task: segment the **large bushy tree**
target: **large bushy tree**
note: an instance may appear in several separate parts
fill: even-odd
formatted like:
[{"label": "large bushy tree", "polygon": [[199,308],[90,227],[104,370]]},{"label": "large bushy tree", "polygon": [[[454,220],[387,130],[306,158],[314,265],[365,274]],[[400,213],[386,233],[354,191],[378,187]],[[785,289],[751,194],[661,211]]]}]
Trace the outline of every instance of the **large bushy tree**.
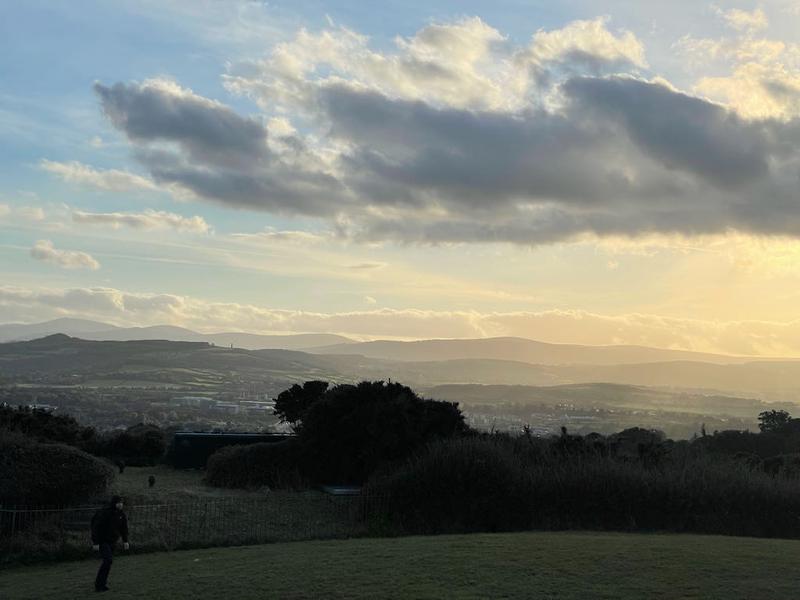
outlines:
[{"label": "large bushy tree", "polygon": [[431,441],[460,434],[468,430],[457,404],[423,399],[408,387],[398,383],[378,381],[372,382],[365,381],[355,385],[339,385],[329,390],[306,408],[297,429],[300,441],[308,458],[308,467],[312,479],[324,482],[361,483],[379,467],[401,460]]},{"label": "large bushy tree", "polygon": [[324,395],[329,386],[328,382],[316,380],[306,381],[302,386],[295,384],[288,389],[280,393],[276,399],[275,403],[274,414],[280,417],[280,422],[296,425],[301,421],[305,412],[310,406]]}]

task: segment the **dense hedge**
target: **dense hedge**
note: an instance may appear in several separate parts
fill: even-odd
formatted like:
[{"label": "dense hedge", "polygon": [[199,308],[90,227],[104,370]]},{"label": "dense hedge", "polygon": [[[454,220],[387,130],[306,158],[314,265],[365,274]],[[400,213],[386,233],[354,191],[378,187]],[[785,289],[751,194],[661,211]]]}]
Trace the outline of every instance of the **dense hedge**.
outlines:
[{"label": "dense hedge", "polygon": [[480,531],[502,531],[526,529],[532,525],[531,500],[533,494],[530,478],[519,455],[509,445],[492,443],[477,439],[457,439],[433,444],[424,453],[411,459],[402,467],[385,477],[377,477],[368,488],[368,495],[388,496],[392,515],[400,519],[402,528],[409,533],[454,533]]},{"label": "dense hedge", "polygon": [[18,433],[0,431],[0,503],[34,506],[41,505],[67,505],[81,502],[104,492],[114,476],[114,471],[109,464],[87,453],[68,445],[38,443]]},{"label": "dense hedge", "polygon": [[395,474],[371,480],[368,490],[388,497],[386,516],[401,533],[423,533],[489,531],[508,528],[654,530],[761,536],[800,537],[800,482],[797,478],[773,477],[740,461],[698,452],[688,444],[674,447],[671,452],[655,462],[587,451],[587,445],[566,454],[559,446],[563,440],[540,440],[494,436],[467,441],[451,440],[431,445],[426,452],[411,458]]},{"label": "dense hedge", "polygon": [[18,407],[0,406],[0,430],[16,431],[38,441],[45,442],[61,443],[79,447],[92,440],[96,434],[94,428],[81,426],[74,418],[68,415],[54,413],[39,409],[34,409],[23,406]]},{"label": "dense hedge", "polygon": [[217,487],[240,488],[257,487],[265,485],[276,488],[301,488],[307,486],[307,481],[301,473],[300,465],[303,463],[302,448],[295,439],[276,443],[262,443],[226,446],[212,454],[207,463],[206,476],[206,483]]},{"label": "dense hedge", "polygon": [[148,466],[156,464],[162,459],[166,450],[166,440],[164,432],[156,425],[140,424],[129,427],[123,431],[117,431],[96,436],[89,442],[84,445],[84,449],[97,456],[105,457],[117,461],[121,461],[130,466]]}]

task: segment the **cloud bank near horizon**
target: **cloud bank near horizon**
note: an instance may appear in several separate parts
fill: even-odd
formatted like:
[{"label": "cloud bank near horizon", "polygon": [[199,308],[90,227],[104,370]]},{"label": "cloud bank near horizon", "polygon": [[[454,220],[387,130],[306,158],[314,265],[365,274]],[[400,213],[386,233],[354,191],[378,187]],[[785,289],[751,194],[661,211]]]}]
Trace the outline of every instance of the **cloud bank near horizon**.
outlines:
[{"label": "cloud bank near horizon", "polygon": [[549,342],[596,345],[625,344],[739,355],[800,357],[800,320],[784,322],[756,321],[715,321],[666,317],[644,314],[607,315],[577,310],[563,310],[496,312],[379,309],[332,313],[277,309],[245,304],[206,301],[201,299],[178,295],[133,293],[111,288],[36,289],[0,286],[0,307],[9,322],[33,322],[67,316],[107,321],[119,326],[176,325],[204,332],[243,331],[254,333],[336,333],[362,339],[417,339],[515,336]]}]

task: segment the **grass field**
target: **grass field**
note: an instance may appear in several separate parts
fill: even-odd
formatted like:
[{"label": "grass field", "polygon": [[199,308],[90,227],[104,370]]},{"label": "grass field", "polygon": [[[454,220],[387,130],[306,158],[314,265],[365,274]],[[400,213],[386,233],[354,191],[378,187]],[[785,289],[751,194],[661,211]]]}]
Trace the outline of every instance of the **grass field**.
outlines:
[{"label": "grass field", "polygon": [[[207,486],[203,483],[204,471],[190,469],[186,470],[174,469],[163,464],[151,467],[127,467],[122,474],[117,474],[111,491],[124,496],[127,504],[153,504],[173,502],[182,502],[201,499],[206,500],[213,500],[227,498],[256,498],[264,494],[266,490],[236,490]],[[151,473],[156,479],[156,485],[151,489],[148,484],[148,477]]]},{"label": "grass field", "polygon": [[[164,599],[349,598],[480,598],[637,599],[649,598],[757,599],[798,598],[800,587],[800,541],[707,536],[594,533],[527,533],[321,541],[124,556],[121,552],[117,554],[110,578],[111,591],[104,597]],[[97,597],[91,588],[98,561],[84,561],[5,570],[0,578],[0,599],[77,599]]]}]

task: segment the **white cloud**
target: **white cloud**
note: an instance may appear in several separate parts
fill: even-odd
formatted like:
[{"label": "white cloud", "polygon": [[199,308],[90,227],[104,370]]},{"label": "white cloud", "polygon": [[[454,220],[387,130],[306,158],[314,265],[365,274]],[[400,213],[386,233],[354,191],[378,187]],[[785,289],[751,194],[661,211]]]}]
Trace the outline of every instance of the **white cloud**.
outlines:
[{"label": "white cloud", "polygon": [[4,203],[0,203],[0,217],[2,217],[10,214],[11,212],[11,207],[7,204]]},{"label": "white cloud", "polygon": [[581,20],[572,22],[563,28],[550,31],[541,30],[534,34],[530,50],[532,58],[539,64],[555,61],[564,61],[568,62],[585,60],[615,64],[625,67],[631,65],[642,68],[647,66],[643,44],[631,31],[623,30],[617,36],[607,29],[609,18],[597,18],[593,20]]},{"label": "white cloud", "polygon": [[[366,36],[341,27],[314,33],[302,29],[292,41],[276,45],[266,59],[233,67],[226,77],[228,90],[256,98],[265,112],[255,119],[171,81],[162,79],[94,86],[104,113],[131,144],[135,155],[158,185],[173,186],[222,205],[265,211],[283,216],[322,219],[342,237],[365,242],[399,241],[426,244],[493,241],[537,245],[573,239],[584,234],[640,236],[655,232],[694,235],[735,230],[761,234],[800,234],[800,209],[791,200],[796,192],[797,128],[788,123],[742,119],[742,114],[681,90],[660,78],[646,78],[643,44],[629,31],[609,31],[607,18],[573,22],[560,29],[535,33],[529,46],[518,46],[479,18],[427,25],[414,35],[396,39],[394,50],[374,50]],[[731,52],[747,61],[774,47],[748,35]],[[767,94],[793,98],[792,82],[779,78],[759,82]]]},{"label": "white cloud", "polygon": [[766,14],[761,8],[757,8],[752,11],[748,11],[734,8],[735,9],[724,10],[718,7],[714,7],[717,14],[721,16],[729,26],[739,31],[746,31],[750,32],[765,29],[769,24]]},{"label": "white cloud", "polygon": [[62,250],[56,249],[51,241],[47,240],[40,240],[30,249],[30,255],[35,259],[51,263],[67,269],[86,269],[95,270],[100,267],[100,263],[87,253],[79,251]]},{"label": "white cloud", "polygon": [[232,239],[250,243],[267,245],[272,244],[294,244],[304,246],[315,245],[323,243],[332,239],[332,234],[326,233],[317,233],[309,231],[297,230],[277,230],[272,228],[268,228],[263,231],[255,233],[234,233],[230,235]]},{"label": "white cloud", "polygon": [[40,161],[40,168],[56,175],[65,181],[108,191],[154,190],[158,189],[157,185],[150,179],[130,172],[113,169],[105,170],[98,170],[77,161],[63,162],[57,162],[44,159]]},{"label": "white cloud", "polygon": [[201,216],[186,217],[173,213],[149,209],[141,213],[95,213],[76,210],[72,214],[73,222],[105,226],[117,229],[123,226],[141,230],[171,229],[184,232],[207,233],[210,229],[208,224]]},{"label": "white cloud", "polygon": [[25,220],[32,221],[41,221],[45,219],[45,211],[41,207],[29,206],[23,206],[15,208],[14,212],[16,215]]}]

